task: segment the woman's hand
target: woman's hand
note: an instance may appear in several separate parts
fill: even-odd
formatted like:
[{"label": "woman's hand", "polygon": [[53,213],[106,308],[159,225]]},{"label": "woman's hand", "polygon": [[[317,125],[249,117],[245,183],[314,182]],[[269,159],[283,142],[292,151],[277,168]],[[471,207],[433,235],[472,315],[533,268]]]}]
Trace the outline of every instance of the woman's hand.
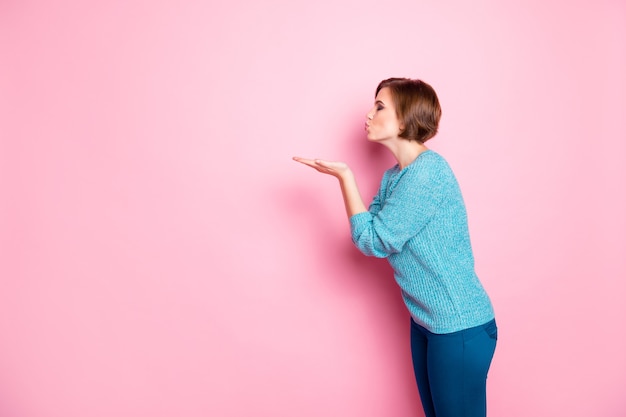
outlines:
[{"label": "woman's hand", "polygon": [[294,160],[303,164],[311,167],[315,169],[319,172],[326,174],[331,175],[341,180],[342,178],[351,173],[349,166],[343,162],[330,161],[326,161],[318,159],[309,159],[298,157],[293,157],[293,161]]},{"label": "woman's hand", "polygon": [[335,162],[316,159],[309,159],[297,157],[293,157],[294,160],[303,164],[311,167],[322,173],[334,176],[338,179],[340,183],[346,211],[349,218],[356,214],[367,211],[359,192],[353,173],[347,164],[343,162]]}]

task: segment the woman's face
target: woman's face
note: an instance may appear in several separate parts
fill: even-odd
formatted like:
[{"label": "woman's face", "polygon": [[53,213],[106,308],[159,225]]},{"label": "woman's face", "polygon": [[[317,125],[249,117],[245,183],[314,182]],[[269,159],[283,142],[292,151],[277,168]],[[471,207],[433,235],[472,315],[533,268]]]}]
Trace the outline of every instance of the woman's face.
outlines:
[{"label": "woman's face", "polygon": [[371,141],[381,141],[393,138],[397,138],[402,128],[401,123],[398,119],[392,97],[389,88],[385,87],[380,90],[376,97],[374,106],[366,115],[365,129],[367,133],[367,138]]}]

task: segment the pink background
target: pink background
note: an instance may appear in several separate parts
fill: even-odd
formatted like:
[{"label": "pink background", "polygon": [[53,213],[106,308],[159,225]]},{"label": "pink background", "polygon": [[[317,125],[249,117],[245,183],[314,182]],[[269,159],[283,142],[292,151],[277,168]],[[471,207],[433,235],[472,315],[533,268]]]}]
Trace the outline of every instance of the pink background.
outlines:
[{"label": "pink background", "polygon": [[501,335],[489,379],[490,416],[586,416],[621,417],[626,416],[626,301],[626,3],[617,0],[504,2],[500,1],[328,0],[313,2],[236,0],[229,2],[116,0],[111,2],[4,0],[0,10],[0,417],[185,416],[422,416],[410,364],[407,315],[386,261],[362,257],[352,245],[337,183],[291,161],[291,155],[343,159],[354,167],[366,201],[372,198],[383,170],[393,163],[383,148],[366,142],[362,126],[378,81],[394,75],[422,78],[437,89],[444,109],[440,132],[430,145],[451,162],[465,194],[478,271],[495,305]]}]

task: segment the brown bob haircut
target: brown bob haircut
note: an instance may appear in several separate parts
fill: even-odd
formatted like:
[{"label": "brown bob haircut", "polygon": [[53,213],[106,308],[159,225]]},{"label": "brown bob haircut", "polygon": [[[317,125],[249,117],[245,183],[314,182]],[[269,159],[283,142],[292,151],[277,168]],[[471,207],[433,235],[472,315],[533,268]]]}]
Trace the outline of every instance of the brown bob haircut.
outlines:
[{"label": "brown bob haircut", "polygon": [[405,127],[398,136],[410,140],[415,140],[421,143],[425,142],[435,136],[438,130],[438,126],[442,113],[438,98],[433,88],[428,84],[420,80],[404,78],[391,78],[381,81],[376,90],[376,96],[382,88],[389,88],[394,102],[398,119]]}]

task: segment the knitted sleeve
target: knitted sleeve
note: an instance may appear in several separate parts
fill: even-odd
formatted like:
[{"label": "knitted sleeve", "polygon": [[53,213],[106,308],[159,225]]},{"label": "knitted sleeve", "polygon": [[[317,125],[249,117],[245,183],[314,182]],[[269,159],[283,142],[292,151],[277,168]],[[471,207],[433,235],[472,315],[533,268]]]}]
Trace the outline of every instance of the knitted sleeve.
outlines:
[{"label": "knitted sleeve", "polygon": [[384,190],[384,181],[374,202],[374,210],[353,215],[350,220],[352,239],[359,250],[366,255],[383,258],[401,251],[407,241],[417,235],[435,214],[443,199],[446,186],[445,176],[440,175],[441,171],[436,159],[430,158],[423,158],[394,175],[390,175],[387,179],[386,190]]},{"label": "knitted sleeve", "polygon": [[376,215],[380,211],[382,203],[382,197],[383,191],[385,187],[384,184],[386,184],[388,176],[388,172],[385,172],[381,181],[381,184],[377,192],[374,196],[369,206],[369,211],[372,215]]}]

